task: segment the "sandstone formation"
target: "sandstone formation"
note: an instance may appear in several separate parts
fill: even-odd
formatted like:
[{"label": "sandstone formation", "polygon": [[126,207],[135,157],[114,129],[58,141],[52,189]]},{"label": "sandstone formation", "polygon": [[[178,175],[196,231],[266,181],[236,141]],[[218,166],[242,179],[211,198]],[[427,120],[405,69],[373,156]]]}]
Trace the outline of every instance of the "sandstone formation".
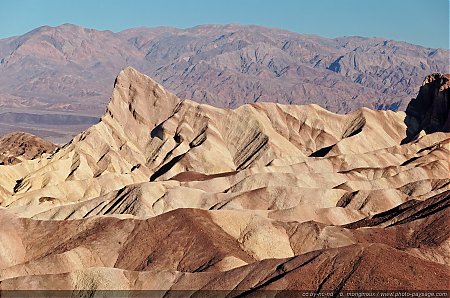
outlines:
[{"label": "sandstone formation", "polygon": [[30,134],[26,133],[21,133],[17,132],[15,133],[11,133],[0,137],[0,165],[16,164],[24,160],[34,159],[40,157],[45,153],[51,153],[56,147],[55,145],[45,140]]},{"label": "sandstone formation", "polygon": [[40,289],[90,290],[82,295],[93,295],[100,290],[160,290],[158,296],[229,297],[258,295],[262,290],[275,290],[274,295],[289,297],[290,290],[331,291],[337,295],[343,291],[358,290],[449,290],[449,236],[450,177],[449,173],[450,133],[440,131],[419,136],[415,141],[399,145],[406,136],[405,113],[362,108],[347,115],[334,114],[316,105],[291,106],[274,103],[254,103],[234,109],[222,109],[179,98],[148,77],[131,68],[126,68],[117,77],[110,102],[100,122],[89,128],[50,156],[0,168],[0,290]]},{"label": "sandstone formation", "polygon": [[[219,107],[235,108],[245,103],[264,102],[275,102],[283,104],[304,104],[315,103],[333,112],[349,113],[361,107],[389,110],[405,109],[410,99],[416,96],[418,87],[426,75],[436,72],[448,72],[449,50],[432,49],[395,41],[377,38],[346,37],[331,39],[294,33],[283,30],[253,26],[231,25],[206,25],[187,29],[165,28],[136,28],[117,33],[93,30],[66,24],[56,27],[41,27],[21,36],[0,40],[0,134],[5,133],[12,123],[4,121],[1,115],[7,107],[10,113],[44,114],[47,118],[56,117],[71,119],[67,113],[93,116],[97,118],[101,115],[110,95],[110,88],[118,72],[123,68],[130,65],[156,79],[180,97]],[[44,137],[49,136],[60,144],[61,140],[69,141],[76,134],[92,125],[91,119],[84,117],[85,126],[47,125],[45,121],[31,127],[16,116],[20,129]]]}]

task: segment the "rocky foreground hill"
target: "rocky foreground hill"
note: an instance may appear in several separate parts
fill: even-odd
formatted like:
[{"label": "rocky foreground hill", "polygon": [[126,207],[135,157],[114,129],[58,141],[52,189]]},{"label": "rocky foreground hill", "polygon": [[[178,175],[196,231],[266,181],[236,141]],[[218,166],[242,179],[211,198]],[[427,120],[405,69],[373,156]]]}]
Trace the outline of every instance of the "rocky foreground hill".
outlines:
[{"label": "rocky foreground hill", "polygon": [[[162,289],[160,296],[182,295],[257,295],[263,290],[291,290],[332,291],[336,294],[350,290],[449,290],[449,208],[450,186],[449,167],[450,133],[447,129],[449,118],[438,109],[448,98],[445,76],[435,75],[426,80],[417,100],[405,112],[379,111],[362,108],[346,115],[335,114],[316,105],[292,106],[273,103],[253,103],[234,109],[222,109],[188,100],[181,100],[148,77],[131,68],[126,68],[117,77],[110,103],[100,121],[48,156],[8,166],[0,166],[0,289],[65,289],[90,290],[79,295],[94,295],[97,290]],[[426,106],[435,126],[433,131],[414,111],[416,106]],[[417,102],[426,91],[432,94],[425,104]],[[296,292],[270,292],[283,298]]]},{"label": "rocky foreground hill", "polygon": [[4,165],[15,164],[19,163],[23,160],[35,159],[41,156],[46,153],[50,153],[57,148],[55,145],[43,139],[27,133],[14,132],[0,137],[0,165]]},{"label": "rocky foreground hill", "polygon": [[[333,112],[348,113],[362,107],[377,109],[404,110],[411,98],[415,97],[419,86],[425,76],[435,72],[448,73],[449,50],[426,48],[402,42],[377,38],[346,37],[331,39],[294,33],[283,30],[253,26],[227,25],[206,25],[187,29],[165,28],[136,28],[117,33],[87,29],[68,24],[55,27],[41,27],[21,36],[0,40],[0,111],[35,114],[45,114],[37,124],[25,120],[37,116],[0,117],[0,133],[19,123],[25,131],[68,141],[72,138],[71,133],[81,131],[92,124],[92,119],[84,118],[84,127],[54,125],[53,117],[71,117],[66,113],[101,117],[110,95],[110,87],[119,70],[130,65],[154,78],[180,97],[215,106],[235,108],[245,103],[262,102],[276,102],[284,104],[304,104],[315,103]],[[48,111],[58,112],[47,115]]]}]

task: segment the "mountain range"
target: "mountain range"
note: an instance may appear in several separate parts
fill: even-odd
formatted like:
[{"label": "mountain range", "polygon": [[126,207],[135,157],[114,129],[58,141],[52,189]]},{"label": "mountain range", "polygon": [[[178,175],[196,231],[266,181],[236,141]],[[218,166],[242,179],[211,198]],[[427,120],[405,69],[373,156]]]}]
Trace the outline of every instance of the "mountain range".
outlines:
[{"label": "mountain range", "polygon": [[[307,290],[317,294],[329,291],[335,298],[347,291],[426,291],[449,290],[450,270],[449,212],[450,196],[449,158],[450,152],[450,76],[435,74],[426,77],[418,96],[408,104],[406,112],[382,111],[360,108],[348,114],[335,114],[317,105],[289,105],[259,102],[242,105],[234,109],[220,108],[177,97],[154,80],[129,66],[121,71],[114,81],[112,96],[100,121],[79,134],[65,145],[12,165],[0,165],[0,291],[7,296],[10,290],[70,290],[68,297],[110,296],[102,290],[159,290],[150,294],[156,297],[262,297],[298,297],[298,290]],[[136,292],[118,292],[127,296]]]},{"label": "mountain range", "polygon": [[[0,133],[19,129],[56,140],[60,143],[70,140],[74,135],[96,122],[103,113],[109,98],[109,90],[117,73],[126,66],[131,66],[155,79],[181,98],[188,98],[218,107],[235,108],[245,103],[264,102],[275,102],[285,104],[305,104],[314,103],[333,112],[349,113],[361,107],[385,110],[404,110],[410,99],[416,96],[419,86],[426,75],[436,72],[448,73],[449,50],[426,48],[402,42],[378,38],[344,37],[330,39],[312,35],[304,35],[279,29],[254,26],[234,25],[204,25],[186,29],[162,27],[158,28],[135,28],[116,33],[83,28],[73,25],[66,24],[56,27],[43,26],[20,36],[0,40]],[[67,125],[55,124],[54,118],[66,119]],[[78,120],[68,119],[75,117],[84,116]]]}]

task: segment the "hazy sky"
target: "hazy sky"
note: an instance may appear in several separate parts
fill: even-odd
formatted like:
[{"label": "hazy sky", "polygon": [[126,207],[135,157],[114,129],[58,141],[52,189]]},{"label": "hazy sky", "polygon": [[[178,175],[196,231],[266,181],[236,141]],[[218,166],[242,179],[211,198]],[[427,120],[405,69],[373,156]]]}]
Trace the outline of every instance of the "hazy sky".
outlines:
[{"label": "hazy sky", "polygon": [[355,35],[371,37],[382,37],[390,39],[401,40],[430,47],[449,48],[449,0],[271,0],[161,0],[157,1],[147,0],[72,0],[68,1],[56,0],[0,0],[0,38],[23,34],[37,27],[44,25],[56,26],[65,23],[70,23],[90,28],[117,31],[132,27],[143,26],[171,26],[184,28],[202,24],[224,24],[228,23],[253,24],[281,28],[301,33],[316,34],[327,37],[331,37]]}]

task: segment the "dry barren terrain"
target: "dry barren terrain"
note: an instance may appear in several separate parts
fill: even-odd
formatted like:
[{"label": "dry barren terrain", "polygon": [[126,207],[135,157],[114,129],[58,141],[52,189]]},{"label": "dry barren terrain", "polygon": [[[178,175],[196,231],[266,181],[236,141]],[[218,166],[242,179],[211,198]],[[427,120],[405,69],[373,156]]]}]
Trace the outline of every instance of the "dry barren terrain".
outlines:
[{"label": "dry barren terrain", "polygon": [[223,109],[179,98],[148,77],[131,68],[125,68],[117,77],[109,104],[101,120],[52,153],[13,165],[0,165],[0,290],[45,289],[89,290],[89,296],[100,290],[161,290],[160,297],[181,295],[203,296],[209,290],[223,290],[209,294],[233,297],[239,295],[258,295],[264,290],[276,290],[271,294],[286,298],[289,290],[332,291],[336,294],[350,290],[449,290],[449,275],[450,132],[448,76],[435,75],[427,77],[416,100],[411,101],[406,112],[378,111],[362,108],[346,115],[335,114],[315,105],[284,105],[276,103],[252,103],[233,109]]}]

